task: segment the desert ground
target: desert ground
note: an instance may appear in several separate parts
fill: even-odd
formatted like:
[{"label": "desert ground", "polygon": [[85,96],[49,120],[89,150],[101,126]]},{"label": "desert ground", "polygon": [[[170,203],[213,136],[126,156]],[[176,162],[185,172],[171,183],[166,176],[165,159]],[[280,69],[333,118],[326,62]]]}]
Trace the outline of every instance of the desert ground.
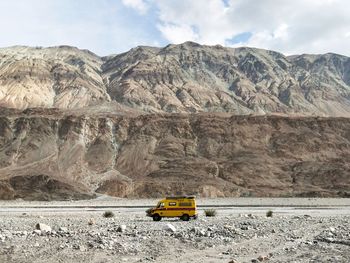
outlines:
[{"label": "desert ground", "polygon": [[[94,200],[55,202],[0,201],[0,262],[34,262],[38,263],[71,262],[197,262],[205,263],[220,262],[350,262],[350,199],[320,198],[233,198],[199,199],[198,203],[199,219],[186,222],[176,219],[163,219],[159,222],[153,222],[151,218],[145,217],[145,209],[156,204],[157,200],[151,199],[132,200],[128,199],[108,198],[102,196]],[[210,208],[217,211],[216,217],[206,217],[203,211]],[[113,211],[114,217],[106,218],[102,215],[106,211]],[[266,211],[273,211],[272,217],[266,217]],[[40,223],[40,230],[35,227]]]}]

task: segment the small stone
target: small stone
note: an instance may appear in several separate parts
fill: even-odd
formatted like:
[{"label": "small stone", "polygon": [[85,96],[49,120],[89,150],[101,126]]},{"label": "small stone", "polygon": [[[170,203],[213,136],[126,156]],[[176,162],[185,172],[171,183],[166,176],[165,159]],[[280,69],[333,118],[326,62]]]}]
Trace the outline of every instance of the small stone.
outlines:
[{"label": "small stone", "polygon": [[269,256],[264,255],[260,255],[258,258],[258,259],[260,262],[269,260]]},{"label": "small stone", "polygon": [[40,235],[42,234],[41,230],[37,230],[37,229],[33,231],[33,234]]},{"label": "small stone", "polygon": [[96,223],[94,219],[92,218],[90,218],[88,222],[88,225],[94,225]]},{"label": "small stone", "polygon": [[176,231],[176,229],[172,224],[168,223],[167,225],[166,223],[165,230],[166,230],[170,232],[175,233]]},{"label": "small stone", "polygon": [[64,232],[68,232],[68,229],[65,227],[61,227],[60,226],[59,231]]},{"label": "small stone", "polygon": [[204,237],[206,233],[205,231],[201,229],[201,230],[198,231],[198,235]]},{"label": "small stone", "polygon": [[126,230],[126,225],[121,225],[117,228],[117,232],[125,232]]},{"label": "small stone", "polygon": [[36,229],[38,230],[42,230],[41,231],[46,233],[48,232],[52,232],[50,231],[52,230],[50,226],[49,226],[45,224],[39,223],[36,225]]},{"label": "small stone", "polygon": [[325,240],[328,242],[332,243],[333,241],[334,243],[334,238],[326,238]]},{"label": "small stone", "polygon": [[334,237],[334,233],[332,232],[328,232],[328,236],[332,237],[333,235]]},{"label": "small stone", "polygon": [[81,247],[79,245],[75,244],[73,244],[72,247],[73,249],[77,250]]}]

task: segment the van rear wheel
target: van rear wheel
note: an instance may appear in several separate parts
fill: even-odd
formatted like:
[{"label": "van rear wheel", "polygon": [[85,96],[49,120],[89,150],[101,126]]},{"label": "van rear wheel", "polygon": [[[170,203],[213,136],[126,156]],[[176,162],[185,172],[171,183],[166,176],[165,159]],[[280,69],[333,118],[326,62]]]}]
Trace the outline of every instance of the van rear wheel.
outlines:
[{"label": "van rear wheel", "polygon": [[190,218],[188,214],[185,214],[181,216],[181,220],[185,221],[189,221]]},{"label": "van rear wheel", "polygon": [[153,217],[153,221],[160,221],[161,220],[161,216],[159,214],[155,214],[151,217]]}]

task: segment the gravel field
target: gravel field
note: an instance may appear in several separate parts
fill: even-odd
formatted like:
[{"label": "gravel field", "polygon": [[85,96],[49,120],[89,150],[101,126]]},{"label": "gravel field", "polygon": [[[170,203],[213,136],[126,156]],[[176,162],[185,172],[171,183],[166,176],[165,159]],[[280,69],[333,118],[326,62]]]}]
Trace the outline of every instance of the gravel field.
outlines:
[{"label": "gravel field", "polygon": [[[21,201],[0,203],[0,262],[121,262],[226,262],[350,262],[350,204],[348,199],[250,199],[221,199],[199,200],[200,205],[247,205],[247,207],[217,208],[217,217],[205,217],[201,207],[198,219],[185,222],[175,219],[163,219],[158,223],[145,216],[144,208],[122,208],[114,207],[107,209],[100,206],[115,205],[139,206],[154,204],[156,200],[129,200],[115,199],[72,202],[35,203]],[[82,210],[78,208],[68,211],[67,206],[78,206],[84,204],[94,208]],[[102,215],[105,210],[111,210],[115,216],[107,219]],[[273,212],[273,217],[265,217],[270,205]],[[54,205],[63,207],[44,210],[44,206],[49,207]],[[298,204],[301,207],[290,207]],[[250,205],[262,207],[248,207]]]}]

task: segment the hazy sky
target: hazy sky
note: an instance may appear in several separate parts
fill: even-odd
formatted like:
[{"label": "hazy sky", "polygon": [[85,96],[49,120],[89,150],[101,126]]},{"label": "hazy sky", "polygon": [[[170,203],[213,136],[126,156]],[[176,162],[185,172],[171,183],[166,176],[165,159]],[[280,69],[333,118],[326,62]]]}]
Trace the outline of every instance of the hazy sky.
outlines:
[{"label": "hazy sky", "polygon": [[345,0],[0,0],[0,46],[25,45],[38,46],[70,45],[90,50],[100,55],[105,55],[123,52],[138,45],[164,46],[169,43],[181,43],[187,41],[193,41],[203,44],[219,44],[227,46],[250,46],[280,51],[286,54],[334,52],[350,56],[350,0]]}]

